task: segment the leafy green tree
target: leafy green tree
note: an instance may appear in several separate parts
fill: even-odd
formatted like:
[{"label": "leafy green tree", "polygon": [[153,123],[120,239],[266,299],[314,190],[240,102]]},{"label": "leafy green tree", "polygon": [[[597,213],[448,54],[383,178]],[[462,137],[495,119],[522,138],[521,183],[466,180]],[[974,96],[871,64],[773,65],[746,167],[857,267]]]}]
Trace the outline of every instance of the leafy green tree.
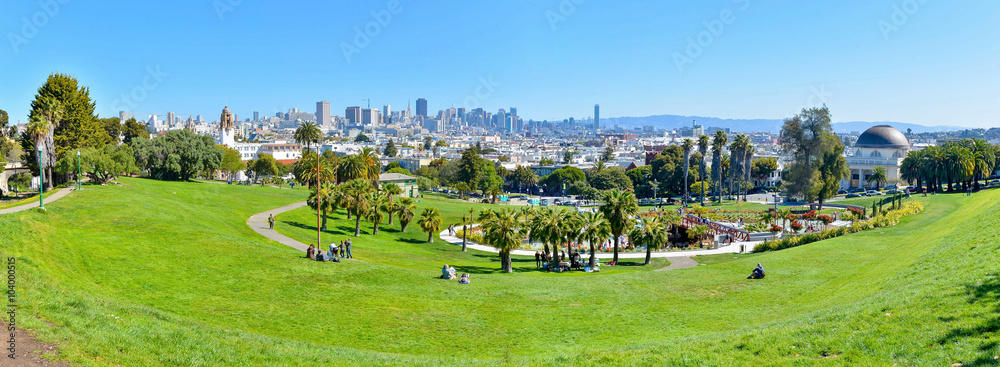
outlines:
[{"label": "leafy green tree", "polygon": [[397,167],[398,168],[393,168],[388,170],[387,173],[394,173],[406,175],[412,175],[410,171],[406,169]]},{"label": "leafy green tree", "polygon": [[106,145],[101,148],[85,148],[80,150],[79,162],[76,154],[69,154],[58,162],[55,168],[57,173],[75,175],[78,169],[88,176],[92,182],[99,184],[105,183],[118,177],[123,174],[130,174],[138,170],[135,160],[133,151],[130,146],[124,145],[119,146],[113,145]]},{"label": "leafy green tree", "polygon": [[600,157],[600,162],[608,162],[614,160],[615,156],[615,153],[614,148],[610,147],[612,146],[607,146],[603,152],[601,158]]},{"label": "leafy green tree", "polygon": [[773,157],[761,157],[753,160],[751,169],[753,177],[758,180],[765,180],[778,169],[778,165],[777,158]]},{"label": "leafy green tree", "polygon": [[279,170],[277,166],[278,162],[275,160],[271,154],[263,153],[258,153],[258,159],[255,160],[254,164],[253,171],[259,175],[264,176],[274,176],[278,174]]},{"label": "leafy green tree", "polygon": [[235,149],[221,145],[215,146],[223,153],[222,160],[219,169],[226,172],[228,179],[232,180],[236,172],[243,170],[245,166],[241,159],[242,157],[239,151]]},{"label": "leafy green tree", "polygon": [[541,166],[551,166],[555,165],[555,161],[549,158],[541,158],[539,164]]},{"label": "leafy green tree", "polygon": [[649,164],[645,166],[636,168],[625,172],[626,176],[631,180],[634,191],[638,197],[642,197],[644,198],[653,196],[654,192],[652,188],[653,186],[652,168]]},{"label": "leafy green tree", "polygon": [[518,165],[510,176],[511,182],[519,187],[525,187],[529,188],[533,187],[538,184],[539,180],[538,175],[534,171],[529,168],[524,166]]},{"label": "leafy green tree", "polygon": [[431,150],[432,146],[434,142],[433,138],[430,136],[425,136],[423,142],[423,150]]},{"label": "leafy green tree", "polygon": [[394,142],[392,139],[390,139],[383,151],[383,155],[387,157],[395,157],[398,153],[398,151]]},{"label": "leafy green tree", "polygon": [[161,137],[149,140],[133,140],[131,145],[135,153],[136,161],[140,167],[148,171],[151,178],[165,180],[188,180],[199,172],[218,169],[222,163],[223,154],[216,146],[213,138],[206,135],[197,135],[186,129],[170,131]]},{"label": "leafy green tree", "polygon": [[618,251],[620,243],[620,236],[630,227],[634,217],[638,212],[638,203],[633,193],[625,191],[613,190],[606,192],[604,202],[599,208],[600,211],[608,221],[612,232],[614,244],[614,251],[613,260],[616,264],[618,260]]},{"label": "leafy green tree", "polygon": [[6,136],[7,132],[7,126],[9,122],[9,116],[8,112],[2,109],[0,109],[0,135],[2,135]]},{"label": "leafy green tree", "polygon": [[448,143],[443,139],[436,141],[435,146],[438,147],[447,147],[448,145]]},{"label": "leafy green tree", "polygon": [[355,141],[355,142],[362,143],[366,142],[370,142],[371,140],[368,136],[362,133],[360,133],[356,136]]},{"label": "leafy green tree", "polygon": [[563,164],[568,164],[572,163],[572,160],[574,155],[573,151],[569,150],[565,150],[563,154]]},{"label": "leafy green tree", "polygon": [[564,167],[556,170],[542,179],[541,183],[548,186],[552,190],[557,190],[561,188],[563,184],[569,185],[574,182],[581,181],[586,182],[586,176],[584,172],[578,168],[569,166]]},{"label": "leafy green tree", "polygon": [[840,187],[840,183],[842,179],[849,177],[850,173],[845,157],[841,154],[843,147],[835,135],[826,135],[827,143],[831,145],[833,149],[824,153],[818,165],[818,181],[819,185],[814,195],[819,203],[819,210],[823,210],[823,203],[828,199],[834,197]]},{"label": "leafy green tree", "polygon": [[102,127],[107,135],[109,144],[116,144],[120,141],[120,137],[121,133],[123,127],[120,119],[116,117],[112,117],[110,118],[100,118],[99,122]]},{"label": "leafy green tree", "polygon": [[146,125],[140,123],[133,117],[126,120],[121,132],[123,136],[123,144],[131,144],[132,141],[136,139],[145,140],[149,140],[149,133]]},{"label": "leafy green tree", "polygon": [[433,243],[433,237],[434,233],[438,232],[442,223],[441,214],[437,208],[429,207],[431,208],[426,208],[422,211],[418,222],[423,232],[428,233],[428,243]]},{"label": "leafy green tree", "polygon": [[[825,106],[821,108],[803,109],[801,113],[784,121],[781,144],[784,151],[793,157],[794,163],[786,167],[782,187],[786,195],[803,198],[808,201],[815,199],[825,185],[821,179],[817,166],[827,154],[841,154],[843,145],[832,131],[830,110]],[[835,171],[829,171],[833,174],[839,174]]]},{"label": "leafy green tree", "polygon": [[66,74],[53,73],[49,76],[47,80],[39,89],[31,106],[32,110],[30,116],[44,114],[42,101],[46,98],[53,98],[60,102],[63,112],[58,121],[52,121],[53,127],[53,139],[55,146],[53,163],[58,157],[62,157],[72,151],[74,155],[76,150],[88,147],[98,148],[112,141],[94,112],[96,104],[90,99],[89,88],[80,86],[78,80]]},{"label": "leafy green tree", "polygon": [[620,169],[608,169],[595,174],[590,177],[589,182],[591,186],[598,190],[609,190],[616,189],[622,191],[633,191],[633,184],[630,178]]}]

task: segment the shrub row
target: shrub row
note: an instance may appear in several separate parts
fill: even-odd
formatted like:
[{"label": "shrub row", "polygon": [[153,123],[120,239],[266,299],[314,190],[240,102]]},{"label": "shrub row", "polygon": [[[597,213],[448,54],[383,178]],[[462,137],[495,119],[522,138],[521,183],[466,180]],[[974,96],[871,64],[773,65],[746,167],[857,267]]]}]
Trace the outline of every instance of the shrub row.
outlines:
[{"label": "shrub row", "polygon": [[795,237],[789,237],[773,241],[769,241],[759,244],[754,248],[754,252],[761,252],[781,250],[841,236],[872,229],[890,226],[898,224],[902,217],[918,213],[925,209],[920,202],[914,201],[904,203],[900,209],[886,211],[875,217],[867,220],[856,221],[850,225],[841,227],[833,228],[818,232],[810,233]]}]

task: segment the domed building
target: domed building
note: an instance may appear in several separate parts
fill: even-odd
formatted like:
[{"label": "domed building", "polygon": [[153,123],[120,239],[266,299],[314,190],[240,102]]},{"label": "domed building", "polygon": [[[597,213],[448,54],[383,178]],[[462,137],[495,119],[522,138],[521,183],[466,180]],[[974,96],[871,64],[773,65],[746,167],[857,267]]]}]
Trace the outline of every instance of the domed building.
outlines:
[{"label": "domed building", "polygon": [[861,134],[851,150],[853,154],[846,158],[852,176],[846,186],[853,187],[876,187],[875,183],[868,182],[865,178],[871,176],[875,167],[883,167],[886,172],[886,179],[891,182],[900,179],[900,167],[903,160],[911,149],[911,145],[903,133],[888,125],[878,125],[870,128]]}]

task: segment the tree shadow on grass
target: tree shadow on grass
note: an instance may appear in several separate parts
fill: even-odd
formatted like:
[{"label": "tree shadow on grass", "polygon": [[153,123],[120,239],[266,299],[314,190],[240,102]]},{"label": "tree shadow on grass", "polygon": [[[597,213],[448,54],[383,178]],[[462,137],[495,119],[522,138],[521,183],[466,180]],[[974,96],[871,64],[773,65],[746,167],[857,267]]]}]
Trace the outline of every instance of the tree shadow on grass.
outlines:
[{"label": "tree shadow on grass", "polygon": [[1000,275],[994,273],[989,275],[981,284],[970,284],[966,286],[966,293],[969,303],[985,302],[992,305],[994,311],[988,315],[983,315],[979,319],[983,321],[978,325],[971,327],[953,329],[935,342],[942,345],[949,342],[955,342],[966,339],[974,339],[984,341],[979,347],[980,356],[972,361],[963,361],[963,366],[996,366],[997,362],[994,357],[999,342],[989,339],[1000,331],[1000,316],[996,316],[1000,311]]},{"label": "tree shadow on grass", "polygon": [[[327,230],[323,232],[324,234],[339,235],[347,236],[348,235],[353,235],[354,227],[338,226],[336,227],[328,225]],[[278,223],[280,223],[289,226],[307,230],[311,232],[315,232],[318,227],[309,225],[296,222],[286,221],[282,221]],[[363,230],[361,234],[364,234]]]}]

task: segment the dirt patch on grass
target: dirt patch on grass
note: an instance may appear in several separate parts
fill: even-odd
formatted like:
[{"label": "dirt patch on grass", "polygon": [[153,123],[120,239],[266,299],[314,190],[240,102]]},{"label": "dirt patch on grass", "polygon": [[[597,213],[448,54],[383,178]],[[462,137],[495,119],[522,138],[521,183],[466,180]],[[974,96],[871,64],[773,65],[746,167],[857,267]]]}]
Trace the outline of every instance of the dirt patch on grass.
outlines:
[{"label": "dirt patch on grass", "polygon": [[[67,365],[62,362],[54,362],[41,357],[44,354],[51,356],[59,355],[58,348],[54,345],[40,342],[35,337],[32,332],[24,329],[16,331],[16,353],[14,353],[14,359],[9,358],[10,352],[5,348],[2,358],[0,361],[0,367],[66,367]],[[5,341],[9,339],[9,334],[5,334]],[[4,346],[9,347],[8,343],[4,342]]]}]

